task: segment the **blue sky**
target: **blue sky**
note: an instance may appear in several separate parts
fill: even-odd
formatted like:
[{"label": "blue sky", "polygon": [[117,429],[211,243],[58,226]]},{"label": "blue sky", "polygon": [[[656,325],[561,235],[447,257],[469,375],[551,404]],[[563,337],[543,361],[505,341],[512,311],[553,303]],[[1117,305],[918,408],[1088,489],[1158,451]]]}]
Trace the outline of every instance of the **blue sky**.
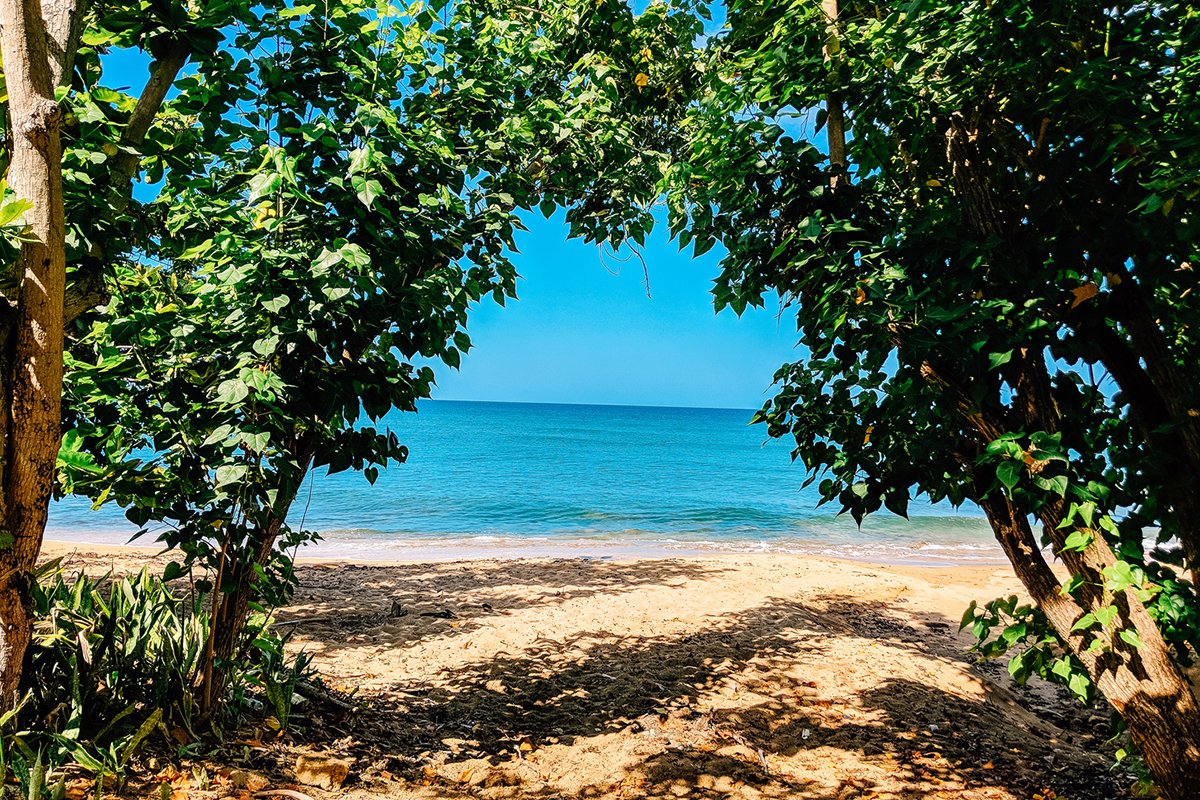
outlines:
[{"label": "blue sky", "polygon": [[708,289],[719,270],[717,248],[697,260],[680,251],[661,228],[649,238],[643,252],[648,267],[651,297],[647,298],[644,274],[637,259],[621,262],[580,241],[568,239],[561,213],[547,220],[537,213],[525,219],[530,229],[518,238],[519,299],[501,308],[489,301],[478,306],[468,326],[475,348],[464,358],[461,370],[438,369],[438,399],[756,408],[766,399],[773,372],[785,361],[794,359],[795,332],[791,316],[779,317],[777,305],[747,310],[740,319],[728,310],[715,315]]}]

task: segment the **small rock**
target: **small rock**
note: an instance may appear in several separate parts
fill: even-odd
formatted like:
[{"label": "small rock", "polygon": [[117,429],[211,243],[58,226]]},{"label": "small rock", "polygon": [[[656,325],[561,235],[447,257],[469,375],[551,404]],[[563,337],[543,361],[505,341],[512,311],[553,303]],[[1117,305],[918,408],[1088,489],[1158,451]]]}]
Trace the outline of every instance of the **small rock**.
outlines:
[{"label": "small rock", "polygon": [[303,754],[298,756],[295,769],[297,781],[303,784],[320,788],[330,791],[338,790],[347,778],[353,761],[320,754]]},{"label": "small rock", "polygon": [[239,769],[233,769],[228,773],[227,777],[234,787],[240,789],[245,789],[249,791],[254,792],[264,789],[269,784],[269,780],[264,776],[255,772]]},{"label": "small rock", "polygon": [[399,600],[393,600],[391,605],[390,614],[391,617],[404,617],[408,615],[408,611]]}]

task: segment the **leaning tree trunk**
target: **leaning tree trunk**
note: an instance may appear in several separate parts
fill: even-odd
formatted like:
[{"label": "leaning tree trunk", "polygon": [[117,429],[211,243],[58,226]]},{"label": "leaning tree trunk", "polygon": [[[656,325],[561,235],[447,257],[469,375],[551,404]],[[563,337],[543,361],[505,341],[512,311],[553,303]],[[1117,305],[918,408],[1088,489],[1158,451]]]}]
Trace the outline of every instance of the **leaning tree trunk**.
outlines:
[{"label": "leaning tree trunk", "polygon": [[[1007,497],[994,492],[977,497],[997,539],[1026,590],[1053,627],[1067,651],[1081,663],[1101,695],[1122,716],[1166,800],[1192,800],[1200,780],[1200,703],[1143,603],[1131,589],[1112,593],[1105,588],[1104,570],[1117,560],[1102,531],[1074,528],[1089,534],[1092,542],[1081,552],[1065,547],[1065,503],[1058,499],[1037,511],[1048,537],[1071,575],[1084,579],[1077,593],[1068,595],[1045,559],[1026,512]],[[1044,364],[1035,355],[1021,355],[1015,362],[1013,404],[1026,430],[1056,431],[1059,422]],[[925,380],[944,394],[984,442],[994,441],[1007,433],[1001,412],[972,399],[937,367],[926,362],[921,371]],[[1118,610],[1117,624],[1077,631],[1073,627],[1085,615],[1110,604]],[[1119,627],[1135,630],[1141,645],[1134,647],[1117,636]],[[958,455],[968,472],[973,472],[974,453],[964,452]],[[1101,649],[1091,648],[1097,638]]]},{"label": "leaning tree trunk", "polygon": [[293,468],[279,475],[279,491],[277,504],[270,510],[262,524],[257,540],[248,552],[227,552],[224,557],[214,598],[209,648],[202,676],[202,713],[208,717],[219,708],[228,677],[228,666],[238,655],[251,604],[260,594],[258,582],[261,569],[269,564],[289,510],[309,469],[313,456],[312,441],[303,435],[289,444]]},{"label": "leaning tree trunk", "polygon": [[32,204],[25,216],[28,226],[17,264],[10,266],[18,282],[17,296],[5,298],[5,329],[0,387],[0,434],[4,453],[0,469],[0,644],[0,709],[10,708],[16,701],[22,663],[31,635],[29,582],[40,551],[60,439],[65,261],[60,125],[62,112],[55,98],[55,89],[69,75],[82,18],[76,0],[0,0],[0,54],[3,60],[12,135],[7,181],[14,194]]},{"label": "leaning tree trunk", "polygon": [[[1111,630],[1084,632],[1072,630],[1076,621],[1106,598],[1083,598],[1089,609],[1067,594],[1045,560],[1026,516],[1008,500],[996,498],[980,502],[995,534],[1022,583],[1072,653],[1084,665],[1100,693],[1126,721],[1130,735],[1139,748],[1164,797],[1170,800],[1193,800],[1200,785],[1200,703],[1174,661],[1155,624],[1139,601],[1126,592],[1110,599],[1120,608],[1121,624],[1136,630],[1142,643],[1135,649],[1117,638]],[[1068,565],[1073,574],[1084,574],[1101,586],[1098,571],[1112,555],[1097,532],[1095,546],[1083,554],[1075,554]],[[1094,636],[1104,638],[1105,649],[1094,653],[1088,646]],[[1048,523],[1060,518],[1053,514]]]}]

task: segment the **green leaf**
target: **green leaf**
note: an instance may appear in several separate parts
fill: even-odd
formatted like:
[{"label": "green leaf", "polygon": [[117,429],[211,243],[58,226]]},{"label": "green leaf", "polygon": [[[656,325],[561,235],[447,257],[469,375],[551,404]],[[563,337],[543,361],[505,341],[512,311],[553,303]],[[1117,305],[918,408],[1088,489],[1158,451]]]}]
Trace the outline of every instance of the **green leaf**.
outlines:
[{"label": "green leaf", "polygon": [[1024,466],[1021,462],[1013,461],[1005,461],[998,465],[996,470],[998,480],[1011,492],[1018,484],[1024,471]]},{"label": "green leaf", "polygon": [[1095,615],[1092,613],[1088,613],[1079,618],[1073,625],[1071,629],[1072,632],[1084,631],[1089,629],[1095,625],[1097,621]]},{"label": "green leaf", "polygon": [[1093,543],[1093,536],[1087,531],[1076,529],[1069,534],[1064,542],[1063,549],[1079,552],[1086,550]]},{"label": "green leaf", "polygon": [[273,199],[282,185],[282,177],[278,172],[270,171],[256,173],[251,178],[249,184],[249,196],[247,202],[252,206],[265,199]]},{"label": "green leaf", "polygon": [[972,600],[963,614],[960,623],[959,631],[961,631],[970,625],[975,621],[977,605],[976,601]]},{"label": "green leaf", "polygon": [[1010,350],[1002,353],[989,353],[989,367],[994,370],[1001,366],[1010,362],[1014,351]]},{"label": "green leaf", "polygon": [[277,12],[279,18],[283,20],[291,19],[308,14],[317,8],[316,4],[299,4],[292,7],[282,9]]},{"label": "green leaf", "polygon": [[1068,681],[1068,688],[1082,701],[1086,701],[1090,697],[1091,687],[1091,681],[1086,675],[1074,671]]},{"label": "green leaf", "polygon": [[223,487],[241,480],[246,475],[248,470],[246,466],[242,465],[231,465],[227,464],[217,468],[215,472],[215,483],[218,488]]},{"label": "green leaf", "polygon": [[383,194],[383,188],[379,181],[374,179],[368,179],[360,181],[356,187],[357,191],[356,195],[360,202],[370,210],[378,197]]},{"label": "green leaf", "polygon": [[268,313],[277,314],[283,310],[290,302],[290,298],[286,295],[281,294],[269,300],[263,302],[262,306]]},{"label": "green leaf", "polygon": [[1125,643],[1134,648],[1139,648],[1142,646],[1142,642],[1135,629],[1130,628],[1126,628],[1119,631],[1118,635]]},{"label": "green leaf", "polygon": [[260,431],[255,433],[244,432],[241,434],[240,439],[248,450],[255,453],[261,453],[265,451],[269,443],[271,436],[270,431]]},{"label": "green leaf", "polygon": [[1140,582],[1133,568],[1127,561],[1117,561],[1112,565],[1101,570],[1106,578],[1106,588],[1113,592],[1121,592],[1133,585]]},{"label": "green leaf", "polygon": [[215,399],[220,403],[227,405],[237,405],[249,395],[249,389],[243,380],[232,378],[224,381],[218,386]]},{"label": "green leaf", "polygon": [[230,424],[224,424],[215,428],[201,444],[206,447],[221,442],[228,438],[234,429],[234,426]]},{"label": "green leaf", "polygon": [[1095,609],[1092,613],[1102,626],[1107,627],[1112,624],[1119,612],[1116,606],[1110,605],[1106,605]]}]

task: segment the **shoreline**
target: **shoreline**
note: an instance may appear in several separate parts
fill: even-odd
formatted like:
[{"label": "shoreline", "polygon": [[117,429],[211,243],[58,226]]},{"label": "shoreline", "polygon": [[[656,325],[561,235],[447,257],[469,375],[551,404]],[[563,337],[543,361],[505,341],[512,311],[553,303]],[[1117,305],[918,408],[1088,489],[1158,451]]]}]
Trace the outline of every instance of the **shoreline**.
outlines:
[{"label": "shoreline", "polygon": [[[409,568],[422,565],[442,567],[459,565],[496,564],[550,565],[554,563],[635,566],[640,563],[673,562],[751,563],[777,560],[781,563],[828,564],[843,568],[912,576],[951,578],[952,582],[981,583],[1002,573],[1016,581],[1007,562],[939,563],[890,562],[817,554],[785,552],[720,552],[601,555],[574,554],[551,550],[505,555],[482,553],[468,555],[449,551],[432,555],[415,552],[411,558],[362,558],[351,555],[299,555],[293,560],[297,566],[319,569],[351,568],[370,569]],[[62,557],[66,567],[73,556],[87,562],[110,559],[122,572],[137,564],[165,563],[171,559],[171,549],[134,544],[113,544],[48,538],[43,541],[41,561]]]},{"label": "shoreline", "polygon": [[[354,537],[335,534],[299,548],[295,556],[296,563],[338,562],[342,563],[395,564],[481,560],[586,559],[609,561],[633,561],[647,559],[700,559],[749,556],[812,558],[873,565],[941,568],[1009,566],[998,546],[984,545],[956,545],[917,541],[910,546],[872,541],[866,536],[861,546],[818,545],[814,543],[747,539],[722,541],[662,538],[648,540],[635,537],[500,536],[488,535],[416,538]],[[43,542],[54,548],[127,551],[133,550],[154,554],[162,551],[161,546],[125,541],[126,534],[87,532],[72,536],[56,531],[47,534]]]}]

